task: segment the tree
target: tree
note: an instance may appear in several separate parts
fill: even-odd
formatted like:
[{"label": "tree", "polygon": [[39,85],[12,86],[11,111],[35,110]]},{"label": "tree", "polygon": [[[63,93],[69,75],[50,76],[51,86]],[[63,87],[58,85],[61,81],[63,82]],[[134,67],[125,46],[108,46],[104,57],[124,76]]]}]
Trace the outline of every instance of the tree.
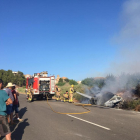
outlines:
[{"label": "tree", "polygon": [[62,78],[60,78],[58,84],[56,85],[61,86],[65,85],[65,81],[64,83]]},{"label": "tree", "polygon": [[60,83],[63,83],[63,79],[61,77],[59,80]]},{"label": "tree", "polygon": [[27,84],[25,84],[26,82],[26,78],[25,78],[23,73],[19,71],[18,72],[15,76],[12,72],[12,70],[4,71],[6,70],[1,69],[0,72],[0,79],[4,80],[3,81],[4,86],[5,86],[9,83],[7,82],[11,82],[19,86],[23,86]]},{"label": "tree", "polygon": [[110,74],[111,75],[107,75],[105,79],[107,81],[114,82],[116,79],[114,75]]},{"label": "tree", "polygon": [[97,79],[95,80],[94,81],[94,85],[96,85],[100,88],[102,88],[105,84],[105,80],[103,79]]},{"label": "tree", "polygon": [[63,80],[65,80],[65,82],[69,82],[69,79],[68,78]]},{"label": "tree", "polygon": [[77,85],[78,84],[75,80],[71,79],[73,80],[69,80],[69,84],[72,85]]},{"label": "tree", "polygon": [[93,86],[94,84],[94,79],[92,78],[87,78],[83,80],[82,81],[81,83],[88,86]]}]

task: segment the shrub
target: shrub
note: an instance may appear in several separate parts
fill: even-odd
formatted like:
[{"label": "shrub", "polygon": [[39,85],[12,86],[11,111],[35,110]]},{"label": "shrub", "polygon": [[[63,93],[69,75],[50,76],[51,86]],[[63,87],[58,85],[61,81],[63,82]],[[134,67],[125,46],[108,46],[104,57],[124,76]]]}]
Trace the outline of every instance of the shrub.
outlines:
[{"label": "shrub", "polygon": [[139,100],[125,101],[123,104],[122,108],[125,109],[135,109],[139,104],[140,106],[140,98]]},{"label": "shrub", "polygon": [[73,80],[69,80],[69,84],[72,85],[78,85],[78,84],[75,80],[71,79]]},{"label": "shrub", "polygon": [[103,79],[97,79],[95,80],[94,81],[94,85],[99,86],[97,87],[102,88],[105,84],[105,80]]},{"label": "shrub", "polygon": [[139,111],[140,113],[140,105],[138,105],[137,107],[136,105],[135,111]]},{"label": "shrub", "polygon": [[20,93],[25,93],[26,88],[22,87],[20,87],[16,90]]},{"label": "shrub", "polygon": [[63,83],[63,79],[61,77],[59,80],[60,83]]},{"label": "shrub", "polygon": [[65,82],[69,82],[69,81],[68,77],[66,80],[65,78]]},{"label": "shrub", "polygon": [[139,83],[136,87],[135,94],[140,97],[140,85]]},{"label": "shrub", "polygon": [[92,78],[87,78],[83,80],[82,81],[81,83],[88,86],[93,86],[94,84],[94,79]]},{"label": "shrub", "polygon": [[58,82],[57,86],[58,84],[58,86],[62,86],[66,84],[63,82]]}]

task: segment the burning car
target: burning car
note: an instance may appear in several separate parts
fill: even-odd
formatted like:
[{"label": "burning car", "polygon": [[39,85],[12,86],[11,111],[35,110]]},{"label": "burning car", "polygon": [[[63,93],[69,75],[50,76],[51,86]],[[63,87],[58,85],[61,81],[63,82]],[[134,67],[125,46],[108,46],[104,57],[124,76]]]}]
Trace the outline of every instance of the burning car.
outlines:
[{"label": "burning car", "polygon": [[85,97],[86,98],[88,98],[91,104],[100,105],[102,105],[108,107],[115,107],[119,106],[120,103],[123,102],[123,98],[122,97],[118,95],[114,95],[113,93],[109,92],[107,92],[103,94],[99,93],[96,95],[94,94],[93,96],[85,94],[78,92],[77,93]]},{"label": "burning car", "polygon": [[117,105],[121,102],[123,102],[123,98],[121,97],[122,96],[114,95],[111,99],[104,103],[104,106],[109,107],[114,107],[119,106]]}]

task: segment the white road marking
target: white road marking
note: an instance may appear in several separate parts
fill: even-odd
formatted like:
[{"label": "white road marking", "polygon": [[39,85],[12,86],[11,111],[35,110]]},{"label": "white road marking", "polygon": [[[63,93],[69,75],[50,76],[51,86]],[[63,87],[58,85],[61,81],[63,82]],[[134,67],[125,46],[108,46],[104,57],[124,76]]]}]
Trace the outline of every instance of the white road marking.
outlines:
[{"label": "white road marking", "polygon": [[67,114],[69,116],[82,121],[88,123],[99,127],[107,130],[111,130],[111,129],[97,124],[93,123],[88,121],[74,116]]}]

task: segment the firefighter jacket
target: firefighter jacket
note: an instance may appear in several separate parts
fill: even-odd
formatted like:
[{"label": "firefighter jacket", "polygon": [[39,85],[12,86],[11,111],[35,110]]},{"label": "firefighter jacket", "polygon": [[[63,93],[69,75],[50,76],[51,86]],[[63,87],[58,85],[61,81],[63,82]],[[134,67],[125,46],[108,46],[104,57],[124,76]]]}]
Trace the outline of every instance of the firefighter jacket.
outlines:
[{"label": "firefighter jacket", "polygon": [[74,89],[72,88],[70,88],[70,93],[69,91],[70,94],[74,93]]},{"label": "firefighter jacket", "polygon": [[55,92],[58,92],[58,87],[55,87]]},{"label": "firefighter jacket", "polygon": [[27,94],[33,94],[33,90],[34,89],[30,88],[27,90]]},{"label": "firefighter jacket", "polygon": [[66,98],[69,98],[69,95],[66,93],[62,95]]},{"label": "firefighter jacket", "polygon": [[60,88],[56,87],[55,90],[55,92],[60,92],[62,90]]}]

